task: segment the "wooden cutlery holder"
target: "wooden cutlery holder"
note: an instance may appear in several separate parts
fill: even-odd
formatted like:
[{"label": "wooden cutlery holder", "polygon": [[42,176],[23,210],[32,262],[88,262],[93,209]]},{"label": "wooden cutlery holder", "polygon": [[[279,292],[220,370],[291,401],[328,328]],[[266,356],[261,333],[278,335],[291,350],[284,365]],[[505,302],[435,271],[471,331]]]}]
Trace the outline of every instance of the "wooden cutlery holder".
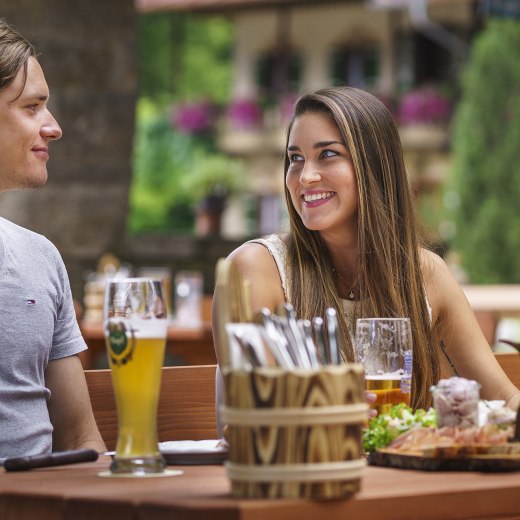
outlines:
[{"label": "wooden cutlery holder", "polygon": [[225,386],[225,405],[220,408],[224,424],[228,424],[229,458],[227,468],[232,484],[232,494],[237,497],[264,498],[285,497],[305,497],[321,499],[346,497],[358,491],[365,462],[361,448],[361,430],[368,417],[368,407],[365,400],[364,369],[356,363],[336,366],[326,366],[317,370],[284,370],[277,367],[263,367],[248,371],[223,371]]}]

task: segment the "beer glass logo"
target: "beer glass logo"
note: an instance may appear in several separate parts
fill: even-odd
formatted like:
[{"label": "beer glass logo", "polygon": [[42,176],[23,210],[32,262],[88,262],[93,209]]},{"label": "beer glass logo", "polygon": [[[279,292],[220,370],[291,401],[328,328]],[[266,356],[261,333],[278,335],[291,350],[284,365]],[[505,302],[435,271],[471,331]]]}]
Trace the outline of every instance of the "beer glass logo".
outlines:
[{"label": "beer glass logo", "polygon": [[402,393],[411,393],[412,385],[412,351],[410,350],[403,353],[404,361],[404,372],[401,381],[400,385]]},{"label": "beer glass logo", "polygon": [[107,340],[110,359],[113,365],[118,366],[122,366],[132,359],[133,353],[135,349],[135,337],[131,328],[127,329],[124,322],[120,321],[121,322],[109,322]]}]

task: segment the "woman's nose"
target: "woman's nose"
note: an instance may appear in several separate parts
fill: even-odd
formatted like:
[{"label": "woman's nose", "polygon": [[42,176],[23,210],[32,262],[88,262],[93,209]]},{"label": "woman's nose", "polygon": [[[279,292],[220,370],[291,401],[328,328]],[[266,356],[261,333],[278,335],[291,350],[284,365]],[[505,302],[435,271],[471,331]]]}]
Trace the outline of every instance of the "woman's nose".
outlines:
[{"label": "woman's nose", "polygon": [[300,178],[300,184],[305,185],[311,184],[320,180],[321,180],[321,176],[318,171],[316,167],[311,164],[313,163],[306,163],[301,173]]},{"label": "woman's nose", "polygon": [[61,128],[56,120],[49,111],[47,119],[42,126],[40,131],[43,137],[50,140],[56,140],[62,138],[62,132]]}]

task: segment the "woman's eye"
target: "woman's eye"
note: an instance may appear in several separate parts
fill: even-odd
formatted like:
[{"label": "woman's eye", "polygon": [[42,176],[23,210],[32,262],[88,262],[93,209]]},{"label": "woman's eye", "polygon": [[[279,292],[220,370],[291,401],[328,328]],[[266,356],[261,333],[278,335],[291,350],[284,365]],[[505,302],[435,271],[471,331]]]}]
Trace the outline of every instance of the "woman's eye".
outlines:
[{"label": "woman's eye", "polygon": [[289,162],[297,162],[303,160],[303,157],[299,154],[291,154],[289,157]]},{"label": "woman's eye", "polygon": [[322,156],[326,158],[331,157],[337,156],[338,154],[338,152],[331,150],[323,150],[322,155]]},{"label": "woman's eye", "polygon": [[32,104],[27,106],[28,109],[33,111],[35,112],[37,110],[38,106],[38,104]]}]

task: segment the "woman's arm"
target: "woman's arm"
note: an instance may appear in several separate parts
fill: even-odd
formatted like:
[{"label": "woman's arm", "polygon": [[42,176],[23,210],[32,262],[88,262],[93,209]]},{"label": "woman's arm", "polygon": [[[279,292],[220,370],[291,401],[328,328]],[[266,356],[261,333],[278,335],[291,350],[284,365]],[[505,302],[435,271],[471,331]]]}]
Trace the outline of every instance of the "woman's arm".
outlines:
[{"label": "woman's arm", "polygon": [[266,247],[258,243],[246,243],[241,246],[232,253],[229,257],[236,265],[243,278],[251,283],[250,298],[251,296],[251,307],[253,312],[263,307],[268,307],[273,313],[277,306],[285,301],[280,275],[275,261],[271,254]]},{"label": "woman's arm", "polygon": [[423,259],[423,270],[426,288],[432,309],[432,317],[435,328],[436,346],[439,350],[439,356],[446,359],[459,376],[475,380],[482,385],[481,396],[485,399],[493,399],[504,400],[510,407],[517,409],[520,403],[520,392],[511,382],[496,360],[495,356],[483,334],[474,314],[463,291],[452,275],[444,261],[432,253],[425,252]]},{"label": "woman's arm", "polygon": [[[243,278],[250,283],[249,298],[250,296],[250,305],[253,312],[265,307],[269,308],[273,313],[278,305],[284,302],[284,295],[279,274],[276,263],[266,247],[257,243],[245,243],[233,252],[229,257],[235,264]],[[212,309],[212,316],[213,334],[215,349],[218,358],[218,318],[219,306],[224,304],[219,299],[218,291],[216,291],[213,298]]]},{"label": "woman's arm", "polygon": [[[234,251],[229,257],[236,265],[244,280],[249,281],[250,285],[249,293],[251,308],[253,312],[265,306],[274,312],[278,304],[284,302],[284,294],[276,263],[266,247],[257,243],[246,243]],[[224,427],[220,419],[219,407],[223,400],[223,382],[219,367],[217,367],[216,376],[216,407],[217,433],[219,438],[224,437]],[[218,360],[219,346],[219,339],[218,314],[220,305],[218,291],[215,291],[212,304],[212,319],[213,339],[216,356]]]}]

